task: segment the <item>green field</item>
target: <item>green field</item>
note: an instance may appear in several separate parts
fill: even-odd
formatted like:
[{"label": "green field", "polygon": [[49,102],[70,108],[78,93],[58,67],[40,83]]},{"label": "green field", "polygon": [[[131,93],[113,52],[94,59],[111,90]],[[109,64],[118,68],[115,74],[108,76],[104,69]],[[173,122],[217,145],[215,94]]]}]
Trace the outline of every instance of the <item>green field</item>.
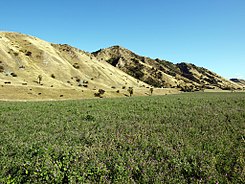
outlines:
[{"label": "green field", "polygon": [[112,99],[51,102],[0,102],[0,183],[218,183],[245,183],[245,93],[185,93],[187,94],[174,95]]}]

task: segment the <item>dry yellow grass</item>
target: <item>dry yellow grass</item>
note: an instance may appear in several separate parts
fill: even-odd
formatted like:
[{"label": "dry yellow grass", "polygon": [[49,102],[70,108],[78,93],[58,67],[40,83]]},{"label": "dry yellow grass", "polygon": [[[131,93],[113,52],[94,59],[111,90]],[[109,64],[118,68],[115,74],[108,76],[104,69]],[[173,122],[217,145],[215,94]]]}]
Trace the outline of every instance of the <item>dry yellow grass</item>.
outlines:
[{"label": "dry yellow grass", "polygon": [[[149,85],[135,79],[104,61],[98,61],[95,57],[88,53],[67,45],[58,45],[49,43],[37,38],[17,33],[0,32],[0,64],[4,69],[4,71],[0,73],[0,82],[1,86],[0,99],[61,99],[69,99],[92,98],[97,90],[103,88],[106,92],[104,97],[125,96],[126,90],[122,90],[123,86],[127,87],[131,86],[135,88],[135,91],[140,91]],[[37,83],[37,78],[40,74],[42,77],[41,85]],[[14,73],[17,77],[12,77]],[[117,89],[121,92],[116,93]]]},{"label": "dry yellow grass", "polygon": [[[120,47],[120,49],[111,48],[103,50],[97,57],[93,54],[83,51],[65,44],[53,44],[37,38],[19,33],[4,32],[0,32],[0,100],[48,100],[73,99],[94,98],[94,94],[100,89],[105,90],[104,98],[117,97],[124,97],[128,95],[127,88],[134,87],[134,96],[142,96],[151,94],[149,90],[151,86],[127,74],[118,68],[113,66],[107,62],[108,58],[116,56],[118,51],[122,52],[123,58],[130,60],[135,54],[128,50]],[[190,85],[191,83],[185,83],[182,78],[174,77],[160,71],[165,82],[172,86],[179,84]],[[155,88],[152,95],[159,95],[179,93],[178,88]],[[145,63],[139,61],[146,69],[144,71],[144,77],[149,77],[152,61],[150,58],[144,57]],[[38,81],[38,75],[43,76],[39,85]],[[199,73],[193,69],[192,72],[198,77]],[[125,64],[123,59],[120,64]]]}]

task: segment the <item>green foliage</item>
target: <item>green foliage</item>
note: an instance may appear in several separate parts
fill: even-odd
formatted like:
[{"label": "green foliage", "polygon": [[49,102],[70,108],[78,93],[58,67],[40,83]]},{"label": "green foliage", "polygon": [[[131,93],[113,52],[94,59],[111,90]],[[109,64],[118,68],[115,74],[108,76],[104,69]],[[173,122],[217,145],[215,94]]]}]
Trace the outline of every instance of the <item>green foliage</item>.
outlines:
[{"label": "green foliage", "polygon": [[73,66],[75,69],[79,69],[80,67],[78,63],[74,63]]},{"label": "green foliage", "polygon": [[12,72],[9,74],[13,77],[17,77],[17,74],[13,72]]},{"label": "green foliage", "polygon": [[115,99],[72,101],[48,102],[0,102],[0,183],[244,183],[245,175],[244,171],[245,161],[244,143],[245,93],[186,93],[188,94],[162,96],[138,97]]},{"label": "green foliage", "polygon": [[117,57],[115,58],[111,58],[107,60],[107,62],[114,66],[115,68],[118,63],[120,58],[121,57]]},{"label": "green foliage", "polygon": [[4,72],[4,66],[0,65],[0,73]]},{"label": "green foliage", "polygon": [[134,60],[134,64],[132,65],[128,65],[127,67],[129,74],[137,79],[142,79],[140,78],[144,77],[144,73],[143,71],[144,65],[140,64],[139,61],[134,59],[133,62]]},{"label": "green foliage", "polygon": [[145,80],[143,81],[146,82],[146,83],[151,85],[155,87],[160,87],[158,88],[164,87],[164,81],[155,79],[151,77],[149,77]]},{"label": "green foliage", "polygon": [[98,97],[102,98],[102,96],[105,92],[105,90],[103,89],[99,89],[97,93],[94,93],[95,98],[96,97]]},{"label": "green foliage", "polygon": [[55,79],[56,78],[54,74],[51,74],[51,77]]},{"label": "green foliage", "polygon": [[41,84],[42,79],[42,75],[38,75],[37,79],[37,83],[40,84]]},{"label": "green foliage", "polygon": [[129,87],[127,91],[128,91],[130,96],[134,95],[133,94],[133,87]]},{"label": "green foliage", "polygon": [[26,51],[25,55],[28,56],[32,56],[32,52],[28,51]]}]

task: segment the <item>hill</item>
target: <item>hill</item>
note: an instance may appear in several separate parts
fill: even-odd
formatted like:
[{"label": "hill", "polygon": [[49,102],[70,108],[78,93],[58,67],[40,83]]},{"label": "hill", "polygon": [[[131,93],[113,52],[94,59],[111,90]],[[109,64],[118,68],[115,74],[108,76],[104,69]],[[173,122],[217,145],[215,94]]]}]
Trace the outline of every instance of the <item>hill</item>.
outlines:
[{"label": "hill", "polygon": [[[1,86],[0,99],[42,99],[51,98],[55,99],[60,97],[67,98],[90,98],[94,97],[94,93],[101,89],[106,90],[105,96],[123,96],[127,94],[127,87],[131,86],[135,88],[136,94],[140,95],[145,93],[141,91],[137,92],[143,85],[145,89],[148,85],[128,75],[122,71],[114,67],[105,61],[98,61],[96,57],[89,53],[70,46],[66,44],[53,44],[31,36],[18,33],[0,32],[0,82]],[[40,84],[38,84],[38,76],[42,76],[42,80]]]},{"label": "hill", "polygon": [[207,88],[228,89],[240,89],[241,85],[227,80],[208,70],[191,64],[185,63],[174,64],[168,61],[140,56],[127,49],[117,46],[104,49],[91,53],[83,51],[66,44],[53,44],[32,36],[11,32],[0,32],[0,100],[47,99],[70,99],[91,98],[95,97],[99,90],[105,91],[104,97],[117,97],[128,96],[127,88],[134,87],[134,95],[150,95],[149,90],[150,86],[155,86],[154,94],[159,95],[171,93],[178,93],[179,90],[186,91],[202,90]]},{"label": "hill", "polygon": [[213,72],[206,69],[202,67],[198,67],[193,64],[185,63],[180,63],[174,64],[168,61],[159,59],[152,59],[148,57],[140,56],[134,53],[129,50],[119,46],[114,46],[109,48],[103,49],[92,53],[98,60],[102,61],[106,61],[115,67],[120,69],[126,73],[146,83],[155,87],[162,87],[179,88],[184,91],[192,91],[204,89],[214,89],[216,88],[225,90],[228,89],[238,89],[242,86],[231,81],[227,80]]}]

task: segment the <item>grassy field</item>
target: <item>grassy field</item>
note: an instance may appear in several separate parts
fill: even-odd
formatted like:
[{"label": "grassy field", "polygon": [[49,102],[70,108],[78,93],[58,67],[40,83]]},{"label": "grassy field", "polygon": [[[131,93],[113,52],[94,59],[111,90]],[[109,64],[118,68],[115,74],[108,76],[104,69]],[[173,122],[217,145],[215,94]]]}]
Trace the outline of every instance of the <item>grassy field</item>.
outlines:
[{"label": "grassy field", "polygon": [[186,93],[188,94],[130,98],[51,102],[0,102],[0,183],[245,183],[245,93]]}]

